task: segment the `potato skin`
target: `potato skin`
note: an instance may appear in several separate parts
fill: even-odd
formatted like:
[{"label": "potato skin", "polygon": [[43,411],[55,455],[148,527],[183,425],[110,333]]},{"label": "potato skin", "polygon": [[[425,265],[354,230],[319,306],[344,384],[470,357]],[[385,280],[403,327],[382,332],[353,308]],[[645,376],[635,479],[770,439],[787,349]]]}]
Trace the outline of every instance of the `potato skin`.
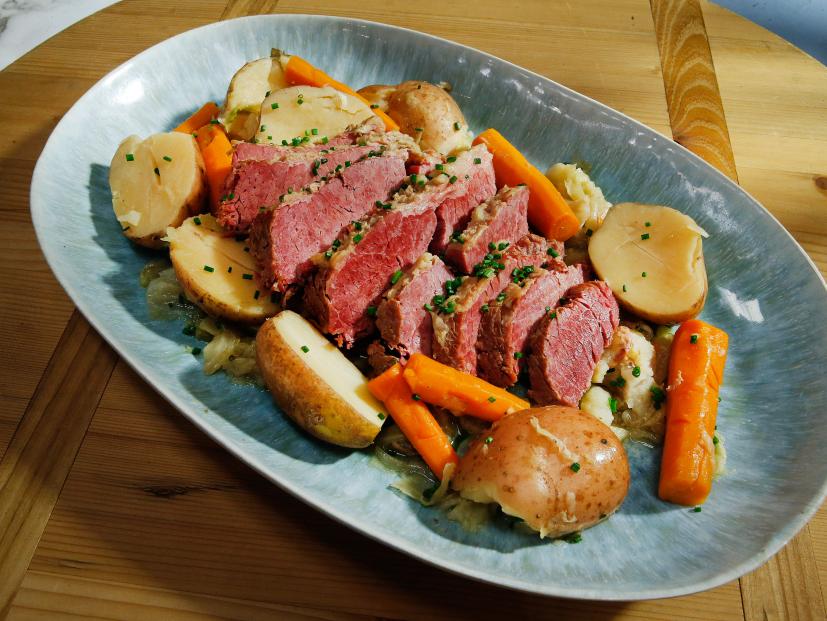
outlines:
[{"label": "potato skin", "polygon": [[381,427],[370,424],[337,395],[328,385],[280,336],[274,320],[270,318],[258,331],[256,341],[256,355],[258,366],[265,383],[279,406],[295,423],[315,437],[330,443],[349,448],[364,448],[371,445]]},{"label": "potato skin", "polygon": [[[623,446],[609,427],[589,414],[575,408],[560,406],[550,406],[520,411],[507,415],[474,441],[460,461],[452,485],[463,497],[480,502],[498,502],[505,512],[521,518],[542,536],[557,537],[593,526],[616,510],[625,498],[629,485],[629,466]],[[570,454],[564,454],[553,440],[538,432],[535,425],[558,438]],[[575,457],[580,468],[572,468]]]},{"label": "potato skin", "polygon": [[395,86],[373,85],[360,89],[359,93],[386,113],[399,124],[401,131],[415,138],[423,150],[433,150],[445,155],[471,147],[471,138],[465,118],[455,100],[443,89],[429,82],[411,80],[403,82]]}]

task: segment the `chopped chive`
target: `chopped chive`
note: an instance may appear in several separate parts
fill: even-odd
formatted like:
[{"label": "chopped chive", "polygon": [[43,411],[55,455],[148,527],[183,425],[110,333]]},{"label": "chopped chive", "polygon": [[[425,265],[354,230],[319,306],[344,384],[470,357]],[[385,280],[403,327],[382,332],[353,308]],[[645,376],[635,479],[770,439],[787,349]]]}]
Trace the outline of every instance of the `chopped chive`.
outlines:
[{"label": "chopped chive", "polygon": [[380,420],[384,420],[386,418],[385,414],[384,414],[380,412],[377,415],[379,419]]},{"label": "chopped chive", "polygon": [[473,163],[477,165],[481,164],[481,158],[474,158]]},{"label": "chopped chive", "polygon": [[253,278],[253,274],[245,273],[246,274],[242,274],[242,278],[246,280],[252,280]]},{"label": "chopped chive", "polygon": [[646,223],[645,221],[645,225],[646,227],[650,227],[651,226],[651,222],[647,221]]},{"label": "chopped chive", "polygon": [[627,288],[626,284],[623,284],[622,289],[623,292],[627,292]]},{"label": "chopped chive", "polygon": [[209,272],[211,273],[215,271],[214,268],[214,267],[208,265],[204,265],[203,268],[204,271]]},{"label": "chopped chive", "polygon": [[271,103],[271,109],[277,109],[279,108],[279,104],[277,103]]},{"label": "chopped chive", "polygon": [[317,128],[312,128],[311,130],[311,134],[314,135],[318,135],[318,133],[319,133]]},{"label": "chopped chive", "polygon": [[435,170],[441,171],[444,170],[444,165],[442,164],[436,164],[435,166]]},{"label": "chopped chive", "polygon": [[488,402],[492,403],[496,402],[496,398],[492,396],[490,396],[487,398]]},{"label": "chopped chive", "polygon": [[327,144],[329,141],[327,136],[323,136],[321,140],[322,145],[323,144]]},{"label": "chopped chive", "polygon": [[363,239],[363,235],[361,233],[358,233],[352,237],[354,243],[357,244]]},{"label": "chopped chive", "polygon": [[154,173],[158,176],[160,176],[159,168],[155,167],[154,169]]},{"label": "chopped chive", "polygon": [[523,358],[523,353],[518,351],[513,354],[514,359],[519,359]]},{"label": "chopped chive", "polygon": [[171,162],[172,160],[172,158],[170,156],[164,155],[162,159],[163,159],[168,162]]},{"label": "chopped chive", "polygon": [[618,400],[615,398],[609,398],[609,402],[608,402],[610,409],[613,414],[617,412],[618,404]]},{"label": "chopped chive", "polygon": [[427,303],[426,302],[424,305],[423,303],[423,309],[429,312],[434,311],[433,306]]},{"label": "chopped chive", "polygon": [[505,292],[501,293],[495,298],[496,302],[500,303],[504,301],[506,296]]},{"label": "chopped chive", "polygon": [[228,273],[232,273],[232,268],[233,270],[232,266],[228,266],[227,271]]},{"label": "chopped chive", "polygon": [[487,445],[492,443],[493,442],[493,438],[492,436],[488,436],[484,441],[485,444]]},{"label": "chopped chive", "polygon": [[193,218],[193,220],[195,224],[200,226],[202,223],[201,218],[197,216]]},{"label": "chopped chive", "polygon": [[265,97],[269,97],[269,96],[271,93],[271,91],[269,90],[265,93]]},{"label": "chopped chive", "polygon": [[689,511],[695,513],[699,513],[702,511],[702,507],[698,506],[697,506],[692,509]]},{"label": "chopped chive", "polygon": [[695,333],[693,333],[690,337],[690,343],[692,344],[696,344],[698,341],[699,335]]},{"label": "chopped chive", "polygon": [[591,237],[593,235],[593,231],[590,227],[589,229],[587,229],[585,234],[586,234],[587,237]]},{"label": "chopped chive", "polygon": [[309,347],[305,345],[302,345],[300,349],[301,349],[302,352],[307,353],[309,352]]},{"label": "chopped chive", "polygon": [[486,303],[481,306],[480,311],[483,313],[488,313],[489,311],[489,304]]},{"label": "chopped chive", "polygon": [[345,168],[347,168],[351,166],[351,161],[347,160],[349,161],[345,161],[344,164]]},{"label": "chopped chive", "polygon": [[373,317],[377,316],[377,307],[375,306],[368,306],[366,311],[368,316]]},{"label": "chopped chive", "polygon": [[421,398],[418,394],[414,393],[412,395],[413,400],[418,401],[422,400],[421,399]]},{"label": "chopped chive", "polygon": [[416,127],[418,128],[414,128],[414,131],[418,132],[422,132],[425,130],[422,128]]},{"label": "chopped chive", "polygon": [[128,153],[125,155],[126,161],[134,161],[134,154],[130,153]]},{"label": "chopped chive", "polygon": [[182,330],[182,334],[189,336],[194,336],[196,331],[195,325],[191,324],[187,324]]},{"label": "chopped chive", "polygon": [[453,127],[455,131],[456,131],[460,130],[460,126],[459,122],[454,122]]},{"label": "chopped chive", "polygon": [[719,444],[719,440],[716,434],[714,437],[713,435],[713,443],[714,445],[718,445]]},{"label": "chopped chive", "polygon": [[379,105],[377,104],[371,104],[370,107],[371,109],[375,109],[379,108]]},{"label": "chopped chive", "polygon": [[256,290],[253,297],[257,300],[260,296],[260,291],[258,290]]},{"label": "chopped chive", "polygon": [[332,259],[333,251],[331,250],[327,250],[324,254],[325,258],[329,260],[331,257]]},{"label": "chopped chive", "polygon": [[552,319],[555,319],[557,316],[556,312],[552,312],[550,315],[551,320]]},{"label": "chopped chive", "polygon": [[457,177],[455,176],[451,176],[449,179],[449,183],[453,184],[457,181]]},{"label": "chopped chive", "polygon": [[579,532],[572,532],[560,538],[567,543],[572,544],[576,544],[582,542],[582,534]]},{"label": "chopped chive", "polygon": [[393,274],[391,278],[391,284],[396,284],[402,276],[403,274],[402,270],[396,270]]},{"label": "chopped chive", "polygon": [[446,160],[448,163],[452,163],[456,161],[456,156],[451,156],[447,158],[446,159]]},{"label": "chopped chive", "polygon": [[641,275],[643,276],[641,277],[645,277],[643,278],[647,277],[647,272],[643,271]]},{"label": "chopped chive", "polygon": [[216,125],[221,123],[216,119],[211,119],[209,124]]},{"label": "chopped chive", "polygon": [[580,464],[577,462],[575,462],[570,465],[570,469],[574,472],[577,473],[581,468]]},{"label": "chopped chive", "polygon": [[648,240],[650,237],[651,236],[647,233],[645,233],[641,235],[641,240]]},{"label": "chopped chive", "polygon": [[559,254],[554,248],[550,247],[547,250],[547,254],[553,257],[554,258],[558,258]]},{"label": "chopped chive", "polygon": [[641,374],[641,369],[639,366],[635,366],[632,371],[632,375],[635,377],[639,377]]}]

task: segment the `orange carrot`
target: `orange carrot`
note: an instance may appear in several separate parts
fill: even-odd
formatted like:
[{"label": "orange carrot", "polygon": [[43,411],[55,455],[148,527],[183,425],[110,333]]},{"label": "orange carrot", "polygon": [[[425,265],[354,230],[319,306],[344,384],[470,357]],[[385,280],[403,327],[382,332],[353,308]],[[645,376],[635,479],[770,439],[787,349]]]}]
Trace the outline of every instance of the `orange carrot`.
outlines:
[{"label": "orange carrot", "polygon": [[405,436],[419,453],[436,476],[441,480],[446,465],[450,463],[458,464],[458,458],[449,439],[425,405],[413,398],[410,388],[403,378],[401,365],[397,364],[368,382],[368,388],[373,395],[383,403]]},{"label": "orange carrot", "polygon": [[415,353],[410,359],[404,370],[404,378],[411,390],[426,402],[448,409],[459,415],[465,414],[489,421],[496,421],[508,413],[529,408],[530,404],[526,401],[477,377],[457,370],[434,360],[420,353]]},{"label": "orange carrot", "polygon": [[177,132],[188,133],[192,134],[218,116],[219,112],[218,106],[212,102],[208,102],[173,130]]},{"label": "orange carrot", "polygon": [[495,129],[489,128],[475,138],[473,144],[485,144],[493,156],[493,163],[498,184],[513,186],[521,184],[527,185],[530,191],[528,207],[528,219],[530,224],[548,239],[567,240],[579,230],[579,221],[566,201],[552,183]]},{"label": "orange carrot", "polygon": [[668,377],[669,393],[666,404],[666,427],[658,492],[661,499],[683,505],[692,506],[703,503],[710,492],[714,467],[714,440],[719,388],[722,382],[728,344],[728,335],[718,328],[694,318],[682,324],[675,335],[670,356]]},{"label": "orange carrot", "polygon": [[225,181],[232,167],[232,147],[223,129],[218,124],[208,124],[201,127],[196,133],[196,139],[204,161],[207,180],[210,192],[211,204],[216,207],[220,202]]},{"label": "orange carrot", "polygon": [[[286,81],[292,85],[305,85],[317,87],[328,86],[355,97],[364,103],[370,105],[370,102],[347,85],[337,81],[299,56],[290,56],[285,68]],[[387,130],[399,130],[398,124],[380,109],[374,107],[373,112],[384,122]]]}]

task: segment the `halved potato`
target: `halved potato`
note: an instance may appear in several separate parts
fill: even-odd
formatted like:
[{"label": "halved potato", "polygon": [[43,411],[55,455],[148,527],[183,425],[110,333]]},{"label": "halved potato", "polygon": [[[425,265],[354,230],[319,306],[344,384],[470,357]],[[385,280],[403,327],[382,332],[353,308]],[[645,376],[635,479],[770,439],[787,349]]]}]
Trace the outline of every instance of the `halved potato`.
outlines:
[{"label": "halved potato", "polygon": [[205,214],[185,220],[181,227],[168,229],[167,236],[170,246],[170,256],[176,275],[188,299],[205,310],[208,314],[241,323],[255,325],[278,313],[280,309],[279,305],[272,301],[270,292],[260,290],[253,277],[256,267],[244,241],[239,241],[225,233],[212,215]]},{"label": "halved potato", "polygon": [[258,332],[256,343],[256,354],[261,375],[279,406],[301,427],[316,437],[336,445],[353,448],[370,446],[388,415],[382,404],[371,395],[367,387],[367,379],[351,362],[310,323],[294,312],[286,310],[265,322]]},{"label": "halved potato", "polygon": [[202,211],[206,193],[203,159],[192,135],[178,132],[170,132],[152,135],[144,140],[134,135],[127,137],[120,145],[111,162],[109,178],[114,212],[126,236],[141,245],[157,249],[163,245],[161,240],[168,227],[178,227],[187,216]]},{"label": "halved potato", "polygon": [[445,89],[428,82],[411,80],[403,82],[395,86],[381,85],[373,85],[362,88],[358,92],[372,104],[377,106],[400,125],[400,130],[416,139],[422,149],[427,150],[431,149],[445,155],[470,148],[472,139],[467,123],[457,103]]},{"label": "halved potato", "polygon": [[264,143],[281,144],[284,139],[289,142],[296,138],[306,138],[311,142],[323,141],[325,137],[330,138],[342,132],[350,126],[359,124],[375,115],[369,106],[355,97],[328,87],[292,86],[271,93],[262,103],[259,130],[255,137],[257,142]]},{"label": "halved potato", "polygon": [[246,64],[238,70],[231,80],[222,111],[222,122],[231,138],[247,141],[255,135],[259,126],[259,116],[262,102],[270,93],[289,86],[285,76],[283,65],[279,57],[269,57],[255,60]]},{"label": "halved potato", "polygon": [[697,315],[703,307],[707,292],[707,280],[702,247],[702,237],[707,234],[688,216],[670,207],[623,202],[610,209],[600,229],[593,233],[589,243],[589,255],[597,275],[609,284],[618,301],[626,308],[640,317],[658,324],[678,323]]}]

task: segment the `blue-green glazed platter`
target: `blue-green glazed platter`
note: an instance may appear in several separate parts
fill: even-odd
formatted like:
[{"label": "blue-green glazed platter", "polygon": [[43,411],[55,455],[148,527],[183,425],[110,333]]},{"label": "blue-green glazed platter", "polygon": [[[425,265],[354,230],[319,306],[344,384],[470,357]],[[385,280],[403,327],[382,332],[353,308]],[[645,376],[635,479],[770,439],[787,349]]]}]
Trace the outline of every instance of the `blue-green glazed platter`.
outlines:
[{"label": "blue-green glazed platter", "polygon": [[[57,278],[89,321],[139,374],[206,434],[279,486],[342,523],[424,561],[472,578],[533,593],[574,598],[625,600],[674,596],[718,586],[754,569],[782,547],[810,518],[824,498],[827,478],[827,375],[824,370],[827,347],[827,293],[822,277],[795,241],[761,205],[721,174],[678,145],[624,115],[538,75],[468,47],[409,30],[363,21],[320,16],[274,15],[227,21],[186,32],[151,48],[111,72],[86,93],[59,122],[37,163],[31,187],[31,214],[42,249]],[[186,347],[196,342],[182,334],[180,323],[150,320],[138,276],[150,256],[125,240],[112,213],[107,167],[120,141],[129,134],[147,135],[169,129],[206,100],[222,100],[232,74],[245,62],[268,54],[274,46],[300,55],[352,86],[416,79],[450,82],[473,131],[496,127],[543,170],[554,161],[589,161],[593,177],[611,202],[632,201],[670,205],[690,215],[711,235],[704,243],[710,290],[702,317],[728,331],[731,341],[718,424],[729,450],[728,474],[717,482],[701,514],[662,502],[656,496],[659,450],[627,443],[633,476],[629,496],[616,516],[586,532],[578,545],[551,543],[496,523],[475,534],[388,488],[396,475],[372,465],[370,452],[338,450],[310,439],[284,418],[264,391],[232,383],[223,375],[207,377]]]}]

